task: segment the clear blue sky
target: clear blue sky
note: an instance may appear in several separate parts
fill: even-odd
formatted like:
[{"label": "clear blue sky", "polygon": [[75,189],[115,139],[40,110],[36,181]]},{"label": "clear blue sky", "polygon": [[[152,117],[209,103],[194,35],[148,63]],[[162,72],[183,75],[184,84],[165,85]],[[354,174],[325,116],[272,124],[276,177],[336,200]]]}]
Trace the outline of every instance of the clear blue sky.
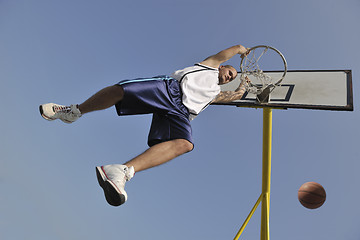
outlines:
[{"label": "clear blue sky", "polygon": [[[193,121],[195,150],[161,167],[139,173],[127,184],[128,200],[125,205],[115,208],[107,205],[95,176],[95,166],[127,161],[147,148],[146,142],[151,116],[117,117],[114,108],[87,115],[72,125],[42,120],[37,105],[48,102],[67,104],[80,103],[101,88],[113,84],[122,79],[167,74],[197,62],[227,47],[240,43],[248,47],[263,44],[271,45],[281,50],[287,58],[289,69],[352,69],[355,112],[336,112],[305,110],[273,110],[273,153],[270,222],[270,239],[302,239],[356,240],[360,238],[358,201],[360,194],[358,190],[360,161],[358,96],[360,60],[358,49],[359,42],[360,2],[356,0],[251,1],[227,0],[216,1],[184,0],[126,1],[104,0],[0,0],[0,105],[2,114],[0,120],[0,238],[4,240],[27,239],[45,240],[112,239],[201,239],[214,240],[233,239],[260,194],[261,178],[262,110],[230,107],[212,106]],[[297,189],[306,181],[317,181],[325,187],[328,195],[326,203],[316,211],[302,208],[297,199]],[[258,209],[240,239],[260,239],[260,213]],[[236,58],[229,62],[236,66],[240,60]]]}]

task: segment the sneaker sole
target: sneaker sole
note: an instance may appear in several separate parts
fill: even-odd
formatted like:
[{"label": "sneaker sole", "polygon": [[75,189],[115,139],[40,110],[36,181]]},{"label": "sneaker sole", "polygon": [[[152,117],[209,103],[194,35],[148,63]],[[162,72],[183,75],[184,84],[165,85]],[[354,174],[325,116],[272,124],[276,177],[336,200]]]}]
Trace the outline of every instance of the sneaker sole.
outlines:
[{"label": "sneaker sole", "polygon": [[101,168],[102,167],[96,167],[96,173],[99,185],[100,185],[104,192],[104,193],[106,200],[110,205],[115,206],[119,206],[126,202],[125,197],[125,196],[119,192],[112,182],[108,180],[104,172]]},{"label": "sneaker sole", "polygon": [[[51,118],[45,115],[41,104],[39,107],[39,109],[40,113],[43,118],[49,121],[53,121],[57,119],[55,119]],[[59,119],[61,120],[65,123],[69,123],[67,124],[73,123],[70,121],[66,121],[68,120]]]}]

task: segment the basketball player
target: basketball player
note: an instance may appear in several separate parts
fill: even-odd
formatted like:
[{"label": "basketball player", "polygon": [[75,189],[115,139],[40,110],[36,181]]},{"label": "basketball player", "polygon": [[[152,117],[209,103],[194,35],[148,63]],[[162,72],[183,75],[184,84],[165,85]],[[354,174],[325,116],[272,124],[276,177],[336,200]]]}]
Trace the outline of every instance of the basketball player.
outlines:
[{"label": "basketball player", "polygon": [[81,104],[66,106],[50,103],[40,105],[40,112],[43,118],[49,121],[59,119],[66,123],[72,123],[84,114],[98,110],[103,110],[115,105],[118,116],[153,113],[152,122],[148,139],[149,148],[143,153],[123,164],[116,164],[96,167],[97,178],[104,192],[106,200],[110,205],[119,206],[127,200],[127,195],[125,191],[125,182],[130,180],[135,173],[163,164],[178,156],[191,151],[193,147],[192,132],[190,122],[212,102],[228,102],[236,99],[240,99],[245,91],[244,82],[234,91],[220,92],[220,85],[230,82],[238,75],[235,68],[229,65],[220,65],[238,54],[242,57],[248,55],[248,49],[241,45],[236,45],[219,52],[192,66],[176,71],[170,76],[158,76],[150,78],[143,78],[121,81],[115,85],[104,88]]}]

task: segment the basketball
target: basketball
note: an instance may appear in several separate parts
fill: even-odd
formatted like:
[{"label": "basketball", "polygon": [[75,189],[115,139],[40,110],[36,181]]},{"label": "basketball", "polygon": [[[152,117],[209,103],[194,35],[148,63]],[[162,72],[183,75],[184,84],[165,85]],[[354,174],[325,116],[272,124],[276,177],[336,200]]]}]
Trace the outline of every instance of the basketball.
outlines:
[{"label": "basketball", "polygon": [[305,207],[309,209],[315,209],[321,207],[324,203],[326,199],[326,194],[325,190],[321,184],[314,182],[306,182],[299,188],[298,193],[298,198],[301,204]]}]

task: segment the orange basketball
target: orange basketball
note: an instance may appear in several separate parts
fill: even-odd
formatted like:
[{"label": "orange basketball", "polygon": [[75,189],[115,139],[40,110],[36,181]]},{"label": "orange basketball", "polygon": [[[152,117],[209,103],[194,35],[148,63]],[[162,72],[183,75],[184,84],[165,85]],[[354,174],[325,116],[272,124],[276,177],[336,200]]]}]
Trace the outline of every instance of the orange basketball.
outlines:
[{"label": "orange basketball", "polygon": [[301,204],[305,207],[309,209],[314,209],[318,208],[323,205],[326,199],[326,193],[324,188],[319,183],[313,182],[307,182],[302,185],[298,191],[298,198]]}]

